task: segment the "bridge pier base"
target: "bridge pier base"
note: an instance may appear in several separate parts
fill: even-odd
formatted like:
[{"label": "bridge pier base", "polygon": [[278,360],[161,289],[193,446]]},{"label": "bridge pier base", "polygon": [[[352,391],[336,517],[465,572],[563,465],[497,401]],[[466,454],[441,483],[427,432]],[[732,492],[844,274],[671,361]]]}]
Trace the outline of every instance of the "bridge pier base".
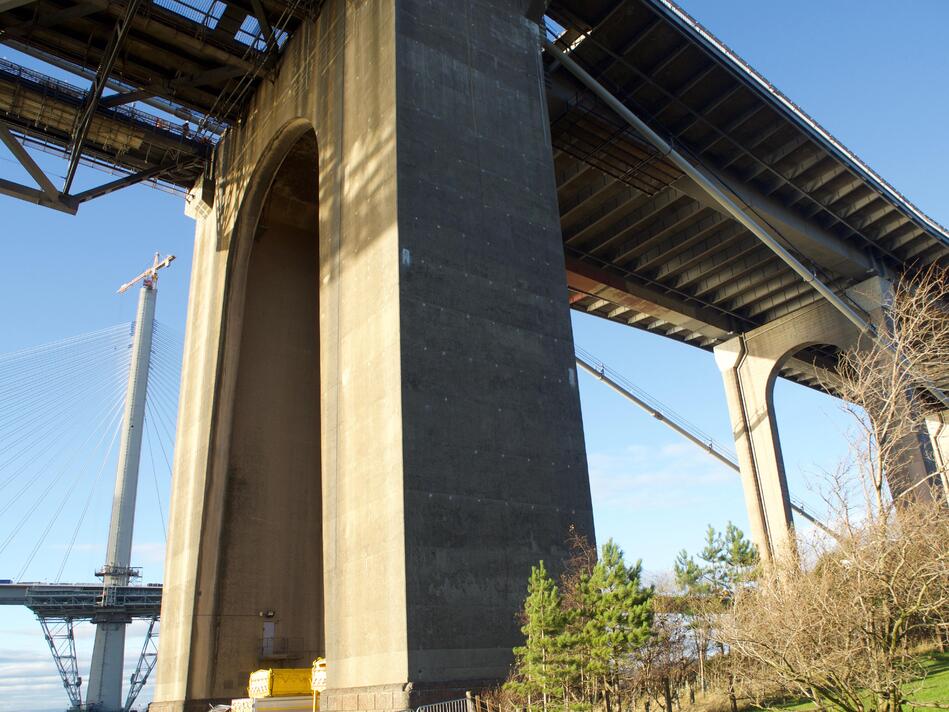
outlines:
[{"label": "bridge pier base", "polygon": [[524,597],[531,566],[542,560],[555,572],[568,555],[569,528],[594,536],[537,26],[526,14],[533,3],[504,0],[367,2],[329,0],[313,25],[299,29],[286,47],[274,82],[263,82],[240,125],[230,129],[215,153],[213,203],[196,190],[189,209],[198,218],[182,381],[154,710],[179,712],[246,695],[247,674],[258,667],[302,667],[319,654],[328,659],[328,685],[321,702],[328,710],[400,710],[504,678],[520,635],[515,615]]},{"label": "bridge pier base", "polygon": [[[829,303],[821,300],[715,347],[715,360],[722,373],[740,468],[752,539],[758,547],[762,559],[766,561],[793,544],[791,506],[773,403],[774,383],[782,365],[804,347],[819,344],[832,345],[842,350],[852,348],[857,342],[859,335],[854,325]],[[906,461],[901,471],[888,473],[888,484],[895,496],[910,489],[912,485],[930,476],[932,468],[927,445],[920,437],[906,444]],[[882,319],[882,306],[888,298],[889,284],[880,278],[872,278],[848,290],[849,297],[876,320]]]}]

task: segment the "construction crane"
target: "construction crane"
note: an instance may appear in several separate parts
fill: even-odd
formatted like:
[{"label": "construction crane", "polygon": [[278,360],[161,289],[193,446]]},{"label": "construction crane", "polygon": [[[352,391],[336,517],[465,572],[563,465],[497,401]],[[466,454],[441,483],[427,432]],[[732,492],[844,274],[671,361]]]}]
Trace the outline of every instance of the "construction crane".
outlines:
[{"label": "construction crane", "polygon": [[125,283],[118,288],[117,294],[123,293],[140,281],[144,282],[143,286],[154,289],[157,284],[158,274],[158,270],[169,266],[171,262],[176,259],[175,255],[169,255],[159,262],[160,253],[156,252],[153,259],[153,265],[141,273],[130,281]]}]

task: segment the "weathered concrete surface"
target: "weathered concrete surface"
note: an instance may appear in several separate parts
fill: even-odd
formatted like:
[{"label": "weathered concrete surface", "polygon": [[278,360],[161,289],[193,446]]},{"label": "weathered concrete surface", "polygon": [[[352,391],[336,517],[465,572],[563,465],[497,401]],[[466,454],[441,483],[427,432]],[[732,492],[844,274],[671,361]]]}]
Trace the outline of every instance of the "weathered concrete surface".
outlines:
[{"label": "weathered concrete surface", "polygon": [[[163,603],[162,637],[154,709],[203,709],[206,701],[238,696],[256,659],[264,622],[276,623],[276,637],[302,638],[296,666],[324,647],[331,666],[322,705],[330,710],[395,709],[504,675],[517,637],[516,613],[530,567],[540,559],[557,569],[571,523],[592,537],[592,519],[536,26],[525,17],[529,3],[476,0],[347,2],[327,2],[317,22],[295,33],[273,84],[263,83],[245,121],[224,139],[215,162],[216,192],[212,209],[194,200],[197,225]],[[318,155],[318,201],[304,176],[307,145]],[[319,296],[312,290],[318,258]]]},{"label": "weathered concrete surface", "polygon": [[943,493],[949,502],[949,411],[943,411],[926,416],[926,426],[930,439],[934,465],[939,476]]},{"label": "weathered concrete surface", "polygon": [[[722,373],[739,463],[752,538],[764,560],[769,560],[777,552],[791,545],[793,533],[790,500],[774,409],[773,394],[774,382],[783,364],[797,352],[810,345],[825,344],[844,350],[857,346],[859,334],[855,326],[826,301],[820,301],[715,347],[715,359]],[[898,471],[887,473],[888,484],[895,497],[913,489],[913,485],[929,477],[931,465],[926,444],[910,437],[904,447],[906,460]],[[848,297],[876,321],[883,318],[882,308],[889,298],[890,285],[876,276],[848,290]]]}]

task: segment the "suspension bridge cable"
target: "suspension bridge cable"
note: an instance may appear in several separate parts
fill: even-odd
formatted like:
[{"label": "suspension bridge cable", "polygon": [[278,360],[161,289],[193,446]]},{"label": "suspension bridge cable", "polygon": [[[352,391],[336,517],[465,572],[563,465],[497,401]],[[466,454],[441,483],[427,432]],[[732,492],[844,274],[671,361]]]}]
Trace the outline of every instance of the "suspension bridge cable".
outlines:
[{"label": "suspension bridge cable", "polygon": [[[31,440],[12,457],[0,465],[0,469],[8,467],[32,451],[38,444],[47,440],[56,440],[52,437],[61,424],[60,420],[47,425],[42,431],[35,432]],[[20,467],[14,471],[0,484],[0,488],[4,488],[39,458],[31,458],[22,463]],[[78,437],[82,436],[82,430],[77,428],[72,430],[70,435],[57,441],[62,445],[56,453],[60,454]],[[111,402],[124,394],[125,385],[120,382],[114,384],[111,390],[106,393],[111,396],[107,402]]]},{"label": "suspension bridge cable", "polygon": [[28,359],[23,359],[0,366],[0,376],[4,391],[22,381],[34,382],[37,370],[44,370],[49,371],[61,368],[63,364],[75,366],[89,359],[90,355],[112,353],[121,353],[127,350],[131,342],[131,336],[124,332],[118,334],[106,341],[100,341],[87,344],[82,348],[78,348],[71,351],[59,351],[46,354],[38,354]]},{"label": "suspension bridge cable", "polygon": [[124,332],[118,333],[107,341],[100,341],[88,344],[83,348],[70,351],[60,351],[34,355],[28,359],[22,359],[0,366],[0,393],[5,393],[25,382],[35,386],[37,372],[49,371],[60,374],[66,366],[73,367],[80,366],[94,358],[110,353],[121,354],[129,348],[131,337]]},{"label": "suspension bridge cable", "polygon": [[155,379],[155,385],[158,390],[172,401],[176,402],[178,397],[180,376],[180,372],[173,372],[162,370],[164,368],[159,365],[151,372]]},{"label": "suspension bridge cable", "polygon": [[170,377],[157,370],[150,373],[149,386],[149,394],[154,405],[168,411],[171,415],[172,420],[174,422],[177,405],[178,395],[176,389],[167,381]]},{"label": "suspension bridge cable", "polygon": [[[173,416],[168,419],[172,422],[170,425],[163,414],[159,409],[156,419],[164,431],[164,434],[171,444],[175,443],[175,438],[174,425],[175,419]],[[157,397],[156,400],[160,400]],[[170,409],[167,405],[166,407]],[[161,440],[159,442],[161,445]]]},{"label": "suspension bridge cable", "polygon": [[169,374],[164,372],[159,368],[151,372],[151,378],[150,383],[154,384],[156,397],[161,397],[164,402],[176,408],[179,394],[178,387],[178,380],[174,374]]},{"label": "suspension bridge cable", "polygon": [[172,396],[172,400],[177,400],[177,396],[179,389],[180,371],[175,371],[171,365],[166,366],[159,363],[153,363],[149,373],[156,378],[155,386],[163,391],[168,395]]},{"label": "suspension bridge cable", "polygon": [[3,400],[5,408],[9,408],[11,412],[15,412],[14,407],[23,404],[37,403],[42,404],[50,401],[50,395],[56,395],[66,385],[72,384],[81,387],[84,381],[78,377],[86,374],[124,370],[127,372],[129,357],[128,353],[102,351],[86,353],[84,361],[75,363],[59,362],[50,368],[39,368],[36,364],[25,369],[26,377],[18,381],[7,379],[0,373],[0,380],[8,386],[0,390],[0,396]]},{"label": "suspension bridge cable", "polygon": [[31,401],[27,402],[25,398],[15,399],[3,399],[3,409],[0,413],[0,437],[7,438],[25,427],[26,423],[53,413],[70,413],[69,409],[63,406],[75,403],[98,386],[127,376],[127,369],[116,368],[100,373],[82,374],[83,378],[78,378],[71,374],[68,379],[63,379],[66,383],[54,382],[47,390],[48,394],[41,392],[37,395],[30,395]]},{"label": "suspension bridge cable", "polygon": [[[41,426],[57,420],[68,419],[74,415],[74,408],[64,406],[87,403],[105,389],[109,389],[113,381],[122,379],[128,368],[128,356],[121,359],[107,359],[104,365],[102,355],[91,356],[89,373],[80,373],[64,368],[61,362],[54,364],[53,376],[45,369],[31,368],[31,382],[12,387],[8,381],[5,391],[14,391],[2,399],[3,406],[0,412],[0,452],[6,452],[22,440],[12,440],[17,433],[28,432],[39,433]],[[9,465],[8,461],[0,466],[0,471]],[[0,374],[0,384],[5,382]]]},{"label": "suspension bridge cable", "polygon": [[[158,417],[152,425],[155,427],[155,431],[158,436],[157,441],[169,472],[172,470],[171,461],[166,452],[163,444],[163,440],[157,426]],[[146,409],[148,410],[154,407],[154,406],[146,401]]]},{"label": "suspension bridge cable", "polygon": [[[49,538],[55,534],[65,545],[55,576],[60,580],[76,550],[77,541],[97,505],[103,474],[114,459],[114,448],[125,403],[135,326],[134,322],[117,325],[0,355],[0,489],[5,495],[0,507],[0,521],[12,521],[0,542],[0,553],[9,556],[30,526],[38,523],[36,540],[29,542],[17,579],[27,575]],[[163,538],[168,538],[160,469],[162,462],[170,476],[181,371],[182,340],[176,332],[156,322],[150,359],[149,380],[143,436],[147,444]],[[11,512],[19,516],[13,523]]]},{"label": "suspension bridge cable", "polygon": [[[99,432],[99,428],[111,421],[114,414],[119,413],[124,403],[122,392],[118,391],[115,395],[114,401],[106,415],[102,417],[93,430],[88,433],[77,450],[82,453],[84,447],[95,434]],[[44,467],[37,468],[37,472],[25,483],[18,493],[8,500],[0,511],[0,517],[7,512],[19,499],[47,470],[55,461],[55,457],[47,461]],[[56,454],[62,454],[68,448],[73,452],[78,451],[70,446],[73,441],[66,441]],[[77,431],[78,436],[82,431]]]},{"label": "suspension bridge cable", "polygon": [[98,338],[105,334],[130,327],[130,322],[119,324],[99,330],[32,347],[29,347],[0,355],[0,367],[9,362],[43,352],[64,348],[69,348],[78,343]]},{"label": "suspension bridge cable", "polygon": [[[19,492],[10,499],[0,511],[0,516],[4,513],[19,500],[23,493],[31,487],[41,475],[47,472],[59,456],[68,450],[75,438],[83,433],[78,429],[72,439],[63,441],[60,448],[41,466],[37,468],[37,472],[25,483]],[[112,404],[100,418],[91,431],[86,436],[80,448],[79,452],[99,430],[102,426],[110,421],[112,416],[123,404],[122,390],[117,388],[111,397]]]},{"label": "suspension bridge cable", "polygon": [[[101,393],[108,393],[127,379],[123,374],[110,374],[92,382],[89,388],[84,390],[67,392],[69,397],[51,404],[46,410],[29,418],[24,418],[11,430],[0,437],[0,442],[4,442],[8,438],[19,433],[19,437],[0,446],[0,454],[7,453],[32,435],[34,440],[45,433],[51,428],[55,429],[62,421],[71,421],[75,415],[69,406],[76,403],[79,395],[86,396],[83,400],[86,404],[93,398]],[[8,467],[19,456],[16,454],[0,464],[0,468]]]}]

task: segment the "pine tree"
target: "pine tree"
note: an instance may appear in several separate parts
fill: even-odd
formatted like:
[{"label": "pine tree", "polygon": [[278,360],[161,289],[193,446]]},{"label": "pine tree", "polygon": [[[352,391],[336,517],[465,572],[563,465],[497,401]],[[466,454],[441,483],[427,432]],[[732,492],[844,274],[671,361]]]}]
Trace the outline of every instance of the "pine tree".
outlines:
[{"label": "pine tree", "polygon": [[590,703],[602,698],[608,712],[611,710],[612,692],[616,690],[620,672],[633,650],[644,644],[650,634],[652,619],[652,588],[643,587],[641,580],[642,569],[640,560],[634,566],[627,566],[620,548],[611,540],[602,546],[601,556],[588,576],[581,578],[580,607],[573,623],[573,641],[575,649],[578,642],[585,653],[580,661]]},{"label": "pine tree", "polygon": [[[725,531],[720,534],[710,524],[706,533],[706,544],[698,555],[702,563],[697,562],[683,550],[677,557],[674,568],[677,585],[682,589],[687,608],[693,617],[692,625],[699,654],[700,673],[704,688],[704,672],[707,649],[714,617],[730,604],[739,588],[748,585],[754,580],[759,562],[757,549],[732,522],[728,522]],[[732,681],[729,677],[729,694],[733,711],[737,709]],[[724,655],[726,646],[719,644],[720,652]]]},{"label": "pine tree", "polygon": [[612,540],[603,545],[600,559],[596,561],[594,551],[580,540],[573,545],[577,554],[568,565],[563,578],[563,594],[548,574],[542,562],[532,570],[522,616],[525,645],[514,650],[516,663],[505,689],[521,705],[579,712],[603,705],[612,712],[614,701],[621,700],[620,683],[629,670],[635,650],[644,644],[651,634],[653,588],[643,586],[641,562],[628,566],[619,547]]},{"label": "pine tree", "polygon": [[702,563],[698,563],[684,550],[679,553],[674,566],[674,570],[677,584],[688,594],[705,597],[716,595],[725,600],[729,600],[739,586],[746,585],[754,579],[758,564],[757,549],[732,522],[728,522],[724,533],[718,533],[710,524],[706,533],[706,544],[698,555]]},{"label": "pine tree", "polygon": [[523,623],[521,630],[525,637],[525,645],[514,649],[517,676],[507,684],[508,689],[526,697],[529,710],[535,701],[539,701],[546,712],[552,700],[560,700],[563,694],[563,679],[561,658],[559,650],[566,621],[557,584],[550,577],[542,561],[532,569],[522,615]]}]

